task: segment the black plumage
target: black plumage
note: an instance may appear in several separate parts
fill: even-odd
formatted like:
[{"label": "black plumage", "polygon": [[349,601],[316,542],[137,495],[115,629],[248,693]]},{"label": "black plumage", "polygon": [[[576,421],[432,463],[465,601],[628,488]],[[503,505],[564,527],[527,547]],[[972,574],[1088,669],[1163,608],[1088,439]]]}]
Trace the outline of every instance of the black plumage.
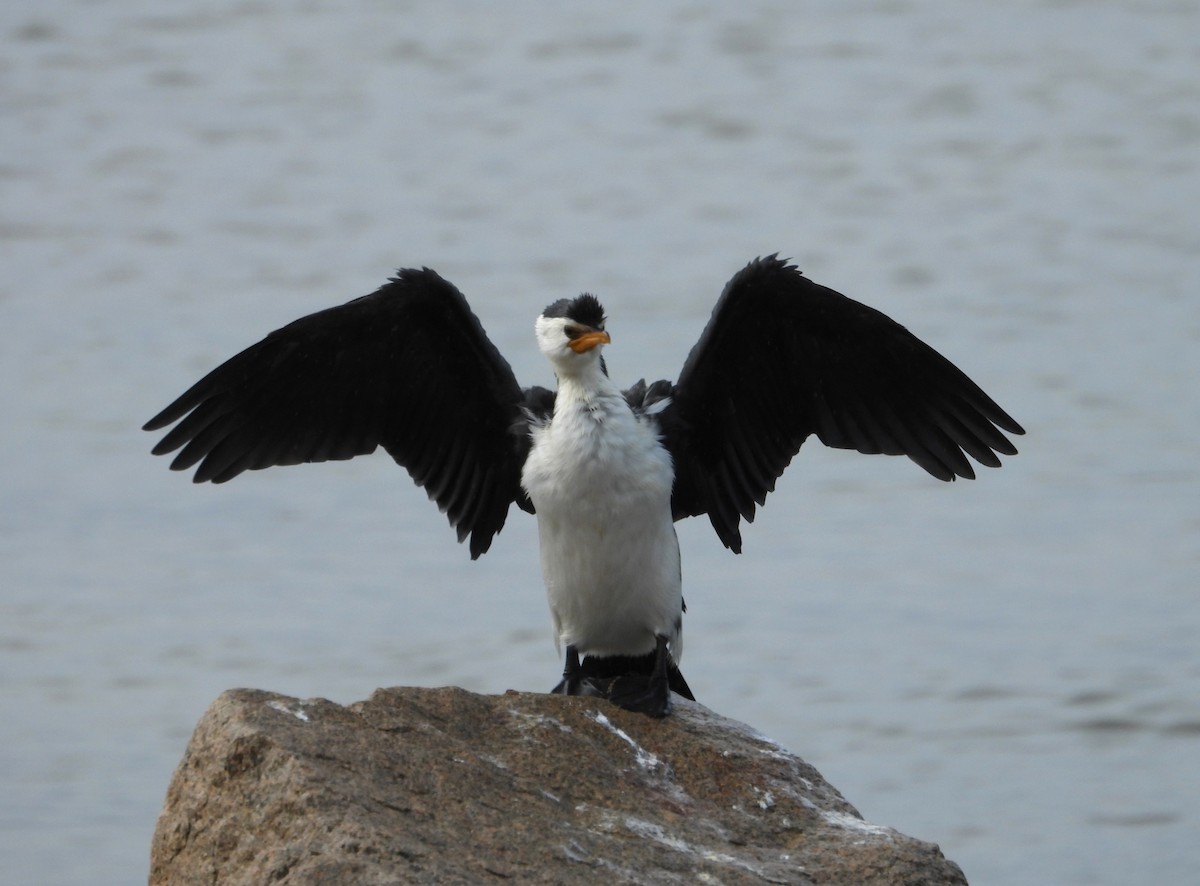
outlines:
[{"label": "black plumage", "polygon": [[244,471],[274,466],[352,458],[382,446],[429,494],[457,530],[460,542],[469,536],[472,558],[483,554],[504,524],[511,503],[524,498],[519,475],[529,444],[522,411],[526,394],[457,289],[431,270],[403,270],[373,294],[293,321],[214,369],[145,425],[147,431],[179,422],[152,451],[159,455],[183,447],[170,466],[181,471],[197,465],[194,482],[226,482]]},{"label": "black plumage", "polygon": [[736,552],[740,550],[739,518],[750,520],[806,438],[815,433],[824,445],[872,454],[905,455],[942,481],[976,476],[964,452],[986,466],[1000,466],[996,453],[1015,455],[1016,449],[998,428],[1021,435],[1023,428],[951,362],[882,313],[810,280],[784,261],[772,256],[752,262],[727,284],[702,335],[687,358],[672,391],[672,403],[659,414],[664,444],[675,460],[676,476],[672,505],[675,519],[706,513],[722,542]]},{"label": "black plumage", "polygon": [[[532,423],[545,420],[553,410],[554,392],[520,386],[460,292],[432,270],[403,270],[374,293],[289,323],[214,369],[145,425],[151,431],[176,423],[152,451],[159,455],[182,448],[170,466],[178,471],[196,466],[194,481],[226,482],[242,472],[271,466],[350,458],[383,447],[441,507],[475,558],[488,549],[513,503],[533,511],[520,483]],[[973,478],[971,459],[990,467],[1017,450],[1003,433],[1022,434],[1022,428],[958,368],[889,317],[808,279],[786,262],[772,256],[753,261],[728,283],[676,382],[640,382],[625,393],[632,407],[655,420],[676,468],[671,506],[675,519],[706,514],[725,546],[740,551],[740,520],[751,519],[806,438],[814,434],[826,445],[869,453],[906,455],[938,479]],[[599,301],[587,295],[551,304],[545,316],[562,316],[591,329],[603,329],[604,317]]]},{"label": "black plumage", "polygon": [[577,323],[595,330],[604,330],[606,319],[601,304],[595,296],[589,293],[585,293],[573,299],[562,298],[552,303],[543,310],[542,316],[549,318],[558,317],[565,317]]}]

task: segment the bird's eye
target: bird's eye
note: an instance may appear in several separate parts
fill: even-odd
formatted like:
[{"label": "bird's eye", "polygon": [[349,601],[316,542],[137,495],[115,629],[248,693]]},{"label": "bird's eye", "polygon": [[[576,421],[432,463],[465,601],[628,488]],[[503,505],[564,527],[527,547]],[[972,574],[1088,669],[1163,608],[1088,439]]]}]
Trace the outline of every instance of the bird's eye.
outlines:
[{"label": "bird's eye", "polygon": [[578,338],[584,334],[585,330],[578,326],[566,326],[564,329],[565,333],[569,339],[573,340]]}]

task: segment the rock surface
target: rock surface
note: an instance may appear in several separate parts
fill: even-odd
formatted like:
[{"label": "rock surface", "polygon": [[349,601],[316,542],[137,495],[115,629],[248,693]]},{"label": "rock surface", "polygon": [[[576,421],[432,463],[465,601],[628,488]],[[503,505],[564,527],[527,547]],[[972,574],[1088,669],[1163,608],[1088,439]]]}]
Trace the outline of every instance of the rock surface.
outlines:
[{"label": "rock surface", "polygon": [[966,884],[962,871],[934,846],[867,822],[810,766],[745,726],[678,698],[672,716],[658,721],[593,699],[516,693],[483,697],[460,689],[379,689],[369,700],[344,707],[323,699],[302,700],[256,690],[232,690],[217,699],[203,717],[172,780],[153,840],[150,884],[357,884],[518,882],[523,883],[717,883]]}]

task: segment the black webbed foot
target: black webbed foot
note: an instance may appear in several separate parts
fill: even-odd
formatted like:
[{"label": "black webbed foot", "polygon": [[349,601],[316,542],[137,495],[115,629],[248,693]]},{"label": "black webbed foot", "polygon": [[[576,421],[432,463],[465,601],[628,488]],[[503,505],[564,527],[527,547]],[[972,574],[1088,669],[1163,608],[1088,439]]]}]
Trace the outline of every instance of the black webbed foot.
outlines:
[{"label": "black webbed foot", "polygon": [[576,646],[567,646],[563,678],[551,693],[605,698],[622,708],[656,717],[667,716],[671,709],[670,694],[672,690],[688,700],[695,700],[692,692],[671,657],[666,637],[658,636],[655,650],[642,656],[585,657],[581,662]]},{"label": "black webbed foot", "polygon": [[609,691],[608,700],[622,708],[658,718],[667,716],[671,709],[669,684],[664,680],[640,674],[629,674],[614,679]]},{"label": "black webbed foot", "polygon": [[551,690],[551,694],[559,694],[579,696],[608,697],[610,680],[598,679],[593,676],[586,674],[581,666],[577,648],[573,645],[567,647],[562,680]]},{"label": "black webbed foot", "polygon": [[666,638],[660,635],[657,639],[652,668],[648,674],[633,672],[623,674],[613,679],[609,689],[609,700],[622,708],[655,717],[665,717],[671,710],[670,694],[671,688],[670,672],[672,664]]}]

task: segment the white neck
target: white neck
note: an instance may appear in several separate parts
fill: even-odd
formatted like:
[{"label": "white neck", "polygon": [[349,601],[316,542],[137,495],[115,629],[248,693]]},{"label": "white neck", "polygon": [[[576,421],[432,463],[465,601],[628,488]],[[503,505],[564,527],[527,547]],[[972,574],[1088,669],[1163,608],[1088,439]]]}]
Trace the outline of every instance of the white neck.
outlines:
[{"label": "white neck", "polygon": [[586,401],[605,396],[620,395],[620,391],[608,376],[602,371],[599,359],[579,365],[573,365],[566,372],[559,366],[557,370],[558,389],[555,403],[582,401]]}]

